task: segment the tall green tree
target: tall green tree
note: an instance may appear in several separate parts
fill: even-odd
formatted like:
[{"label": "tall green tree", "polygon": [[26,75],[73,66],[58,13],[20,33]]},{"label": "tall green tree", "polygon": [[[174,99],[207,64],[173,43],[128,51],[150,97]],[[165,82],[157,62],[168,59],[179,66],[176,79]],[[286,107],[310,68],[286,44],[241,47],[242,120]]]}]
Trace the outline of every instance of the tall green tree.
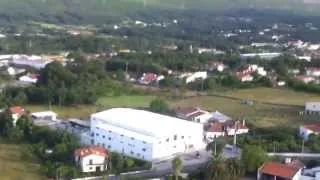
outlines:
[{"label": "tall green tree", "polygon": [[165,100],[159,98],[152,100],[150,103],[149,107],[152,112],[154,112],[164,114],[170,114],[171,112],[169,105]]},{"label": "tall green tree", "polygon": [[181,173],[182,167],[183,169],[183,164],[181,158],[179,157],[175,157],[172,161],[172,167],[173,175],[175,176],[175,180],[178,180]]},{"label": "tall green tree", "polygon": [[242,153],[241,160],[244,166],[245,171],[249,173],[253,173],[257,171],[257,170],[264,162],[268,160],[268,157],[265,151],[261,146],[253,145],[247,145],[242,149]]}]

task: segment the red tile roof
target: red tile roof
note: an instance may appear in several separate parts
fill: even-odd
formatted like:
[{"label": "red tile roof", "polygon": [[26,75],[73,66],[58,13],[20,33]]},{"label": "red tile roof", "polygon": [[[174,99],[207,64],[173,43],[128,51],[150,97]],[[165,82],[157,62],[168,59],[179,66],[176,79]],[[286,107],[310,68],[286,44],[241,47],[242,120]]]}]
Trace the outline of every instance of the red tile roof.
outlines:
[{"label": "red tile roof", "polygon": [[320,124],[311,124],[309,125],[305,125],[303,126],[304,128],[314,132],[320,132]]},{"label": "red tile roof", "polygon": [[223,129],[223,125],[221,123],[217,122],[212,122],[214,123],[210,123],[209,127],[206,128],[205,131],[210,132],[224,132]]},{"label": "red tile roof", "polygon": [[190,114],[198,112],[200,109],[195,107],[184,107],[180,108],[180,106],[177,110],[176,108],[176,113],[185,115],[186,116]]},{"label": "red tile roof", "polygon": [[17,114],[21,115],[24,114],[24,109],[20,106],[12,106],[14,107],[10,107],[10,112],[13,114]]},{"label": "red tile roof", "polygon": [[300,169],[300,168],[291,167],[285,164],[283,164],[275,162],[267,162],[263,164],[263,165],[259,170],[261,173],[271,175],[289,179],[293,178]]},{"label": "red tile roof", "polygon": [[148,73],[144,74],[145,75],[141,78],[143,81],[150,82],[155,81],[157,79],[157,75],[153,73]]},{"label": "red tile roof", "polygon": [[74,153],[75,156],[85,157],[86,156],[94,154],[95,155],[103,156],[107,156],[108,154],[106,150],[102,147],[96,146],[91,146],[89,147],[85,147],[76,149]]},{"label": "red tile roof", "polygon": [[226,121],[225,124],[227,126],[230,128],[235,129],[249,129],[246,125],[241,122],[237,122],[232,120],[228,121]]}]

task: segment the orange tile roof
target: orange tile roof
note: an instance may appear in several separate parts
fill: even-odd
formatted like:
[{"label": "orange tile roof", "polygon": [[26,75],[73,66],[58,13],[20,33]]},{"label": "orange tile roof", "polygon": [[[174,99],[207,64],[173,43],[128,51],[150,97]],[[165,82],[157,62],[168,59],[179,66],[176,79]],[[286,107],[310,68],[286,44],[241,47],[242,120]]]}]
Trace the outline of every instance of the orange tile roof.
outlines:
[{"label": "orange tile roof", "polygon": [[10,107],[10,112],[13,114],[17,114],[21,115],[24,114],[24,109],[20,106],[12,106],[14,107]]},{"label": "orange tile roof", "polygon": [[176,113],[182,114],[186,116],[197,112],[201,109],[194,107],[181,107],[180,109],[180,107],[176,109]]},{"label": "orange tile roof", "polygon": [[223,125],[219,122],[214,122],[209,124],[211,125],[205,129],[205,131],[210,132],[224,132],[223,129]]},{"label": "orange tile roof", "polygon": [[89,147],[85,147],[76,149],[74,153],[75,156],[85,157],[86,156],[94,154],[97,155],[103,156],[107,156],[108,154],[106,150],[102,147],[96,146],[91,146]]},{"label": "orange tile roof", "polygon": [[264,163],[262,167],[261,167],[259,171],[264,174],[266,174],[290,179],[293,178],[300,169],[301,168],[298,168],[290,166],[276,162],[268,162]]}]

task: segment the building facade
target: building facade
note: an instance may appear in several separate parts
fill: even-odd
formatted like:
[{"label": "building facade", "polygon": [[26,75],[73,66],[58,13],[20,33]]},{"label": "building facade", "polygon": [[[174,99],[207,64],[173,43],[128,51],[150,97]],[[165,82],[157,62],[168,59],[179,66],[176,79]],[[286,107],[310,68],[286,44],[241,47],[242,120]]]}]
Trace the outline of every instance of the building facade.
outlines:
[{"label": "building facade", "polygon": [[123,154],[129,156],[150,161],[169,157],[176,154],[195,151],[204,148],[203,133],[203,128],[202,124],[191,122],[168,116],[158,114],[142,110],[138,110],[127,108],[114,108],[91,115],[91,120],[92,144],[102,146],[111,151],[115,151]]},{"label": "building facade", "polygon": [[97,147],[91,146],[93,147],[87,147],[76,149],[74,153],[74,158],[75,162],[82,172],[88,173],[89,172],[101,172],[106,170],[107,168],[107,153],[105,149],[101,147]]}]

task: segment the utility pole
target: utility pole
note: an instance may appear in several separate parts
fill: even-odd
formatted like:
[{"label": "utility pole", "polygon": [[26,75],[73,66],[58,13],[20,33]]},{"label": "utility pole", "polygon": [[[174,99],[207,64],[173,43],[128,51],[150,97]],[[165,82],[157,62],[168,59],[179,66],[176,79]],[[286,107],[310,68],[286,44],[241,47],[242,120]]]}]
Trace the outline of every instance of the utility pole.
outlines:
[{"label": "utility pole", "polygon": [[235,152],[236,148],[236,143],[237,137],[238,125],[239,121],[236,121],[235,124],[235,129],[233,143],[234,148],[233,146]]},{"label": "utility pole", "polygon": [[216,139],[217,140],[215,137],[214,144],[214,154],[216,157],[217,153]]},{"label": "utility pole", "polygon": [[304,140],[302,140],[302,142],[301,153],[305,152],[304,151]]},{"label": "utility pole", "polygon": [[128,72],[128,62],[126,62],[126,66],[125,71],[127,75]]}]

